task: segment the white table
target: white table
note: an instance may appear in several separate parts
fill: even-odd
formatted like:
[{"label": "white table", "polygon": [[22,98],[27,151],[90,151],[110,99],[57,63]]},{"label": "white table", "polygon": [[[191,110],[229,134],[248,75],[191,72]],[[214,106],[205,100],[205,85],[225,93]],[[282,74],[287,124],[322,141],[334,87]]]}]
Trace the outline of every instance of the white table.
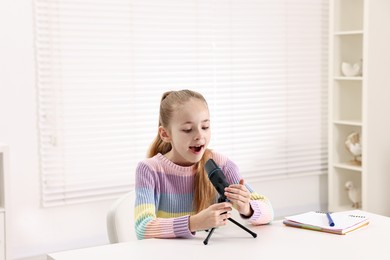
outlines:
[{"label": "white table", "polygon": [[222,228],[216,229],[207,246],[203,244],[203,240],[207,236],[207,232],[198,232],[196,239],[152,239],[122,243],[54,253],[48,254],[48,260],[65,260],[92,259],[96,260],[107,259],[113,260],[146,259],[170,259],[190,260],[227,259],[231,260],[274,259],[324,259],[328,260],[339,259],[353,260],[360,259],[390,259],[390,218],[370,213],[363,212],[370,217],[370,225],[346,235],[337,235],[297,228],[287,227],[280,221],[275,221],[269,225],[255,227],[247,226],[259,235],[256,239],[232,223]]}]

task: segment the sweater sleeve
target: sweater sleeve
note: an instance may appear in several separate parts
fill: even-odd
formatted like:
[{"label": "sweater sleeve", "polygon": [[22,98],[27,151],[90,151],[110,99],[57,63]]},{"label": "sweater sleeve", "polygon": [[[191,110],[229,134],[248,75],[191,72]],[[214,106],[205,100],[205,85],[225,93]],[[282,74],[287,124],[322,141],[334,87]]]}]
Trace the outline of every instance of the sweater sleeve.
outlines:
[{"label": "sweater sleeve", "polygon": [[[256,225],[269,224],[274,218],[274,213],[272,205],[268,198],[255,192],[247,182],[244,183],[246,187],[250,193],[251,198],[250,203],[253,212],[252,216],[248,218],[249,223]],[[235,163],[228,159],[227,158],[224,164],[223,163],[222,169],[226,176],[228,182],[232,184],[237,184],[242,178],[239,173],[239,169]]]},{"label": "sweater sleeve", "polygon": [[146,164],[142,162],[138,164],[136,171],[136,188],[135,217],[135,226],[136,234],[138,239],[157,238],[170,238],[179,237],[188,238],[193,237],[193,233],[190,232],[189,227],[189,215],[172,218],[158,218],[156,214],[158,210],[159,196],[159,182],[157,173],[150,169]]}]

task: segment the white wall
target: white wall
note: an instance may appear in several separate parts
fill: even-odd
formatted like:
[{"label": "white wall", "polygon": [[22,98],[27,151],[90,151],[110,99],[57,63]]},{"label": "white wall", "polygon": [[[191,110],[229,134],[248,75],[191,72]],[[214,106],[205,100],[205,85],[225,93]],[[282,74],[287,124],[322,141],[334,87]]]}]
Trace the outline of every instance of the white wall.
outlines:
[{"label": "white wall", "polygon": [[[33,256],[39,256],[49,252],[98,245],[108,243],[106,232],[105,219],[106,211],[112,201],[108,201],[52,208],[40,208],[40,182],[38,158],[37,108],[36,99],[34,48],[33,4],[31,0],[1,0],[0,5],[0,142],[10,145],[10,183],[6,183],[9,193],[10,202],[7,209],[9,224],[10,246],[12,259],[29,258]],[[248,180],[256,190],[268,196],[273,203],[277,217],[302,211],[319,209],[327,203],[327,190],[326,175],[318,176],[271,180],[258,182],[254,180]]]}]

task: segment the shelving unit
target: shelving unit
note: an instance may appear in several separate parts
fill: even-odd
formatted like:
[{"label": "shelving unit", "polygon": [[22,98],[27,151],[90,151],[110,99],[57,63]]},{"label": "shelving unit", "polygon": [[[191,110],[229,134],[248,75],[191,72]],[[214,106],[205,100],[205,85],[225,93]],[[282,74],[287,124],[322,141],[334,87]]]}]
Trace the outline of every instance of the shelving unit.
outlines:
[{"label": "shelving unit", "polygon": [[[390,109],[390,73],[385,70],[390,59],[390,32],[384,26],[390,23],[388,12],[390,5],[390,1],[384,0],[330,0],[330,35],[329,106],[329,211],[339,211],[352,209],[352,203],[344,186],[347,181],[352,181],[357,188],[362,190],[361,209],[390,216],[390,163],[390,124],[385,115]],[[359,134],[362,147],[362,156],[361,165],[352,162],[353,156],[346,150],[345,143],[348,135],[355,132]],[[342,62],[354,63],[362,62],[363,66],[362,73],[354,76],[344,76],[341,66]]]},{"label": "shelving unit", "polygon": [[6,235],[7,235],[6,231],[6,197],[5,188],[6,178],[8,171],[8,147],[5,145],[0,143],[0,260],[5,260],[10,258],[7,257],[8,253],[7,246],[6,240],[7,242]]}]

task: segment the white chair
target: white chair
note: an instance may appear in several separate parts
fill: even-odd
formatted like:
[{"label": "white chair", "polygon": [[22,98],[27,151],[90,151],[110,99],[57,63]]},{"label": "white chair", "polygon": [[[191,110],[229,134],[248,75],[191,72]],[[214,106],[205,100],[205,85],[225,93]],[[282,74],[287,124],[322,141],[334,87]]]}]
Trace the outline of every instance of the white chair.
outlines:
[{"label": "white chair", "polygon": [[116,200],[112,205],[109,210],[107,214],[107,231],[110,243],[118,243],[136,239],[135,231],[134,226],[134,217],[135,195],[135,191],[131,191]]}]

